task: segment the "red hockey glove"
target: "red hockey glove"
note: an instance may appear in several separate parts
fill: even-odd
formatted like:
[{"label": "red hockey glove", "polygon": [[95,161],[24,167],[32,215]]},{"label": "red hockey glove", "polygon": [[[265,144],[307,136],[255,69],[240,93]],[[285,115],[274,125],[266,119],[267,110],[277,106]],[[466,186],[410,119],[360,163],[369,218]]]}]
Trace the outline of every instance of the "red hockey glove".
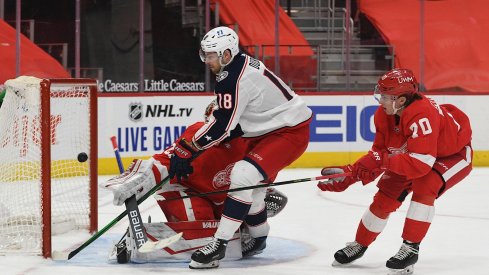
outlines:
[{"label": "red hockey glove", "polygon": [[353,175],[357,177],[365,185],[375,180],[386,168],[389,160],[387,151],[376,151],[370,150],[367,154],[362,157],[353,164]]},{"label": "red hockey glove", "polygon": [[[332,178],[325,181],[321,181],[317,184],[318,188],[322,190],[322,191],[341,192],[347,189],[349,186],[358,181],[355,176],[345,176],[336,178]],[[324,167],[321,172],[322,175],[328,175],[344,173],[353,172],[353,168],[350,164],[345,166],[338,166]]]},{"label": "red hockey glove", "polygon": [[190,163],[194,159],[199,155],[201,151],[195,147],[192,143],[187,141],[183,137],[176,145],[174,149],[174,153],[170,160],[170,164],[169,175],[170,179],[176,176],[179,183],[181,182],[181,178],[188,178],[189,174],[193,173],[193,168]]}]

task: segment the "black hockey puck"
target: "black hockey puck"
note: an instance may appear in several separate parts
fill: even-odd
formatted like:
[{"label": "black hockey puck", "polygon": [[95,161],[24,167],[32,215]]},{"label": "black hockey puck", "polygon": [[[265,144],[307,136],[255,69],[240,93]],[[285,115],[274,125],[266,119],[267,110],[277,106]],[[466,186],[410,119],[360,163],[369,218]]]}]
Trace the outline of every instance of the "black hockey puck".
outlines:
[{"label": "black hockey puck", "polygon": [[88,155],[84,152],[82,152],[78,154],[77,159],[78,161],[82,163],[88,160]]}]

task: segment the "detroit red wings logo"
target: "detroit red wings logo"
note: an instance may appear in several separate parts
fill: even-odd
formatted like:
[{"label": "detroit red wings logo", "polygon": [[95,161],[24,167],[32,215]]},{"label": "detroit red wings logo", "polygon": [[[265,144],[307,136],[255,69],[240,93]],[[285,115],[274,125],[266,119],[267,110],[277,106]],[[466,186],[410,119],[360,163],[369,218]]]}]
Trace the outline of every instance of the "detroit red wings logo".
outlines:
[{"label": "detroit red wings logo", "polygon": [[215,189],[219,189],[225,186],[230,185],[230,177],[231,171],[234,166],[234,163],[231,164],[230,164],[223,170],[222,170],[215,174],[212,184]]},{"label": "detroit red wings logo", "polygon": [[407,153],[407,142],[405,142],[400,148],[390,147],[387,148],[387,150],[391,153],[389,154],[395,155],[400,154]]}]

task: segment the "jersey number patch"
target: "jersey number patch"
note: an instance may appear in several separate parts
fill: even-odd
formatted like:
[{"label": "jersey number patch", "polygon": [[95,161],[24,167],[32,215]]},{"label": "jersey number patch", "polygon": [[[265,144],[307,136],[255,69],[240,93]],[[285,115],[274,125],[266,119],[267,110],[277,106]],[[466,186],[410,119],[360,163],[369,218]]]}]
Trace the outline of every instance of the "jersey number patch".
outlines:
[{"label": "jersey number patch", "polygon": [[413,139],[418,137],[418,129],[421,129],[422,134],[425,135],[432,133],[432,128],[428,119],[426,118],[420,118],[417,124],[416,122],[412,124],[411,123],[410,129],[413,132],[412,137]]},{"label": "jersey number patch", "polygon": [[217,96],[219,108],[226,109],[231,109],[233,106],[232,102],[232,98],[231,94],[217,94]]}]

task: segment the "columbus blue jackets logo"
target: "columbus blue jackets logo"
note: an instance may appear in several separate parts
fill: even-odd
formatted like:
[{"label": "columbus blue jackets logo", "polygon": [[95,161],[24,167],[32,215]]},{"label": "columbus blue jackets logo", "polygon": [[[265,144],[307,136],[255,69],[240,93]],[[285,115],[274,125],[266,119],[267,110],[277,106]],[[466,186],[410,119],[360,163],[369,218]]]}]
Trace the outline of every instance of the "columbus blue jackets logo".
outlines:
[{"label": "columbus blue jackets logo", "polygon": [[129,118],[133,121],[139,121],[142,119],[143,113],[143,107],[142,103],[131,103],[129,106]]},{"label": "columbus blue jackets logo", "polygon": [[228,71],[224,71],[220,73],[221,74],[216,75],[216,81],[219,82],[225,79],[228,75],[229,74]]}]

